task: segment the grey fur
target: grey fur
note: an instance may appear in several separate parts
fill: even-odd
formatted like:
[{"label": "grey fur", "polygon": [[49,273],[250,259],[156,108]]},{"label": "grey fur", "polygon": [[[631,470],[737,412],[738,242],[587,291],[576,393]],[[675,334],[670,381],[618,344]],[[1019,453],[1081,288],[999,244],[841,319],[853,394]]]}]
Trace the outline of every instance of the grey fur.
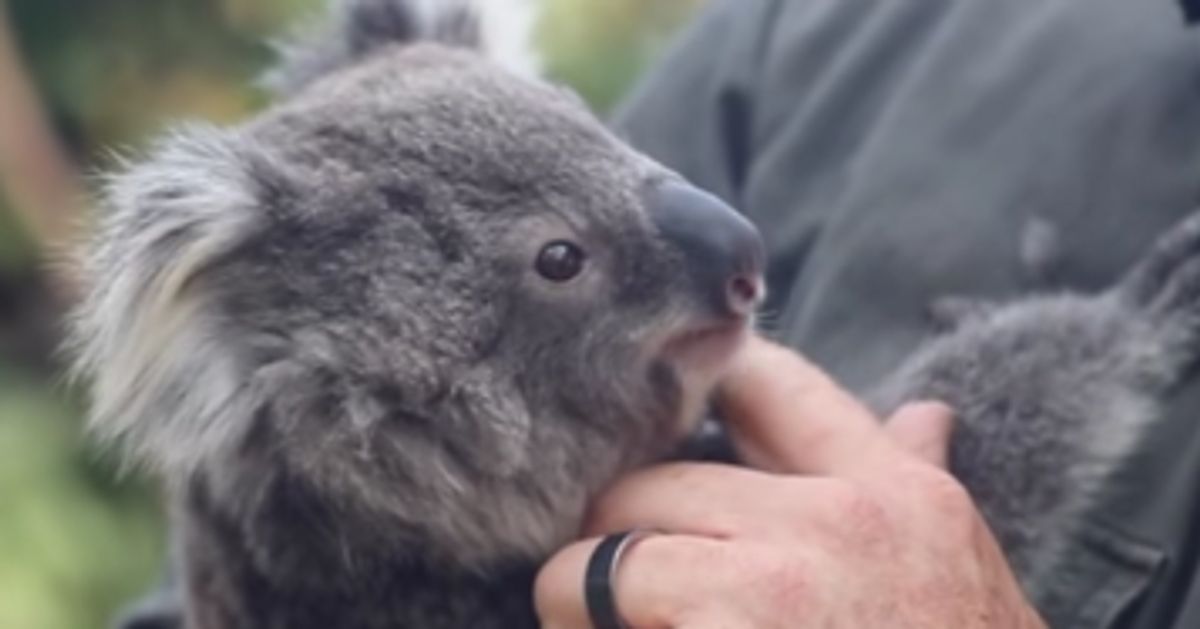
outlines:
[{"label": "grey fur", "polygon": [[[478,44],[478,20],[451,1],[445,14],[420,13],[404,0],[346,0],[331,27],[290,51],[276,79],[284,102],[234,130],[192,126],[163,141],[142,164],[113,179],[103,223],[87,265],[92,286],[74,326],[79,372],[93,381],[93,428],[168,481],[180,531],[188,628],[355,627],[481,628],[534,626],[528,589],[537,563],[575,534],[588,498],[619,473],[662,457],[719,371],[664,360],[664,343],[702,320],[679,253],[656,236],[638,193],[650,182],[675,176],[616,141],[565,91],[506,72],[474,52],[413,41],[429,38],[458,46]],[[1174,233],[1117,287],[1099,296],[1059,295],[985,307],[950,308],[956,329],[928,344],[871,397],[880,411],[916,398],[944,398],[961,412],[952,466],[972,491],[1035,597],[1102,479],[1158,413],[1157,402],[1195,354],[1200,220],[1194,219]],[[528,262],[541,242],[568,235],[589,247],[589,271],[573,284],[552,287],[529,276]]]},{"label": "grey fur", "polygon": [[[102,223],[87,264],[90,290],[74,325],[79,373],[92,381],[94,431],[167,480],[179,531],[189,627],[516,627],[533,625],[529,589],[537,563],[577,534],[589,498],[621,472],[666,455],[725,363],[688,361],[670,342],[712,324],[713,313],[683,265],[685,253],[661,236],[643,204],[646,187],[678,177],[617,141],[569,92],[507,72],[473,50],[475,21],[457,1],[444,4],[447,14],[414,20],[410,5],[400,0],[353,0],[342,10],[333,41],[320,40],[286,60],[289,98],[236,129],[191,126],[164,139],[141,164],[113,178]],[[584,274],[558,285],[537,276],[531,263],[543,245],[558,238],[581,242],[588,256]],[[458,47],[410,41],[425,34]]]},{"label": "grey fur", "polygon": [[1200,323],[1200,215],[1195,215],[1165,235],[1151,252],[1113,288],[1096,296],[1065,294],[1026,298],[1012,303],[959,309],[956,329],[928,343],[868,397],[876,409],[885,414],[905,400],[937,399],[946,401],[958,411],[959,423],[952,445],[951,469],[970,491],[993,528],[1028,592],[1038,601],[1051,590],[1061,563],[1077,541],[1078,526],[1106,479],[1161,412],[1160,402],[1197,358]]}]

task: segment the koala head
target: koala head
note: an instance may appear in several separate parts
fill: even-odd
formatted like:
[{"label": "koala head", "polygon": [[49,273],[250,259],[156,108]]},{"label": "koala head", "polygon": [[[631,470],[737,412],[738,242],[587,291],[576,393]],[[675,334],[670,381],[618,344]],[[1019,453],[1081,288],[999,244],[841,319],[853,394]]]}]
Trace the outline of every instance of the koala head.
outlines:
[{"label": "koala head", "polygon": [[237,128],[187,127],[162,140],[145,160],[113,178],[87,266],[91,288],[74,324],[79,370],[92,381],[94,430],[121,442],[134,460],[148,464],[180,492],[199,483],[238,521],[257,522],[280,491],[313,497],[338,515],[334,526],[382,544],[420,544],[464,565],[545,553],[575,533],[588,498],[621,471],[661,455],[681,436],[744,335],[762,292],[763,247],[755,230],[733,210],[617,140],[567,90],[507,70],[485,54],[470,3],[414,3],[393,0],[347,2],[324,37],[295,49],[278,75],[282,101]]}]

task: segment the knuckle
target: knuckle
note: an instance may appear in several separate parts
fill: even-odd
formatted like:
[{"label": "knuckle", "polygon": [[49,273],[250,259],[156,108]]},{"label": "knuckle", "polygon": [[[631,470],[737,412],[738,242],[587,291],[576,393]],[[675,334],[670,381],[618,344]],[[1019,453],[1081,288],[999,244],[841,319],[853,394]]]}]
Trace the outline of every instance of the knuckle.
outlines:
[{"label": "knuckle", "polygon": [[820,479],[793,477],[779,479],[778,500],[772,501],[776,510],[773,517],[762,517],[758,523],[750,523],[743,527],[764,535],[778,535],[789,537],[817,534],[837,545],[851,545],[878,548],[884,547],[895,531],[894,520],[885,500],[868,486],[844,478],[830,477]]},{"label": "knuckle", "polygon": [[746,584],[750,600],[757,600],[770,615],[782,618],[799,618],[803,609],[811,605],[815,590],[816,583],[811,564],[801,556],[795,553],[764,552],[756,554],[755,567],[748,573],[753,576]]},{"label": "knuckle", "polygon": [[[653,535],[636,542],[624,563],[633,565],[636,570],[625,566],[622,578],[617,581],[618,588],[647,591],[649,583],[667,581],[687,584],[686,590],[695,592],[696,596],[652,596],[641,600],[643,614],[649,617],[667,619],[679,619],[704,613],[713,598],[707,594],[719,590],[718,581],[725,575],[739,571],[738,557],[725,542],[683,535]],[[698,573],[694,570],[698,566],[705,566],[706,573]]]},{"label": "knuckle", "polygon": [[976,534],[980,521],[974,502],[967,489],[948,473],[939,471],[926,476],[919,485],[920,499],[930,514],[937,518],[941,524],[940,529],[951,538],[956,539],[968,538]]},{"label": "knuckle", "polygon": [[938,511],[948,517],[963,517],[972,516],[975,510],[973,500],[965,487],[948,473],[939,470],[928,474],[921,484],[921,491],[927,502]]},{"label": "knuckle", "polygon": [[864,488],[848,481],[836,480],[829,485],[827,498],[828,502],[827,508],[833,519],[832,524],[844,535],[850,538],[859,540],[876,539],[886,536],[890,530],[889,519],[886,509],[879,499]]}]

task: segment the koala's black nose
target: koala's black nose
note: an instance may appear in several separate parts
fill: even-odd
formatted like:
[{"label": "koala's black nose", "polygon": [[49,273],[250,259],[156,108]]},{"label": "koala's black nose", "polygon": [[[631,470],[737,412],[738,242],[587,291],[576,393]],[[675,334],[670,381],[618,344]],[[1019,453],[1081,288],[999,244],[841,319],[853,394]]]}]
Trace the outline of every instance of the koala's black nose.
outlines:
[{"label": "koala's black nose", "polygon": [[744,316],[751,314],[763,298],[763,278],[765,259],[765,248],[759,232],[747,219],[713,195],[680,181],[665,181],[652,186],[647,192],[647,205],[649,213],[664,238],[673,243],[683,252],[690,272],[704,296],[718,313]]}]

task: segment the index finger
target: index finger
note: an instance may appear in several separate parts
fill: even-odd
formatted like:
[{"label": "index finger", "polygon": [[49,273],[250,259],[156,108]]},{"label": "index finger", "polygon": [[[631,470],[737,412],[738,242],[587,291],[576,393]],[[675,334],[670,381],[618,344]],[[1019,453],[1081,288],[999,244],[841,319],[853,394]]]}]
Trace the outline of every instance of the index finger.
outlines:
[{"label": "index finger", "polygon": [[900,452],[887,438],[880,422],[872,413],[819,369],[791,350],[754,336],[743,351],[718,392],[717,401],[736,439],[745,443],[751,451],[767,458],[780,472],[831,475],[843,475],[863,469],[865,462],[896,455]]}]

